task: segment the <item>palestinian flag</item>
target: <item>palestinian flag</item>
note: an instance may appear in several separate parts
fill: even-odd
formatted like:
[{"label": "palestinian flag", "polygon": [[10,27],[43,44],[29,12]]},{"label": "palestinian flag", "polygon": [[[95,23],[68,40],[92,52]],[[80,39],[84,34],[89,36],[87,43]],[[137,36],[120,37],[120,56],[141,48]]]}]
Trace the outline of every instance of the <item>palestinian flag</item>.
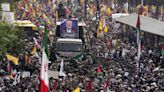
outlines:
[{"label": "palestinian flag", "polygon": [[97,73],[101,78],[103,82],[104,80],[104,74],[101,69],[100,64],[98,64]]}]

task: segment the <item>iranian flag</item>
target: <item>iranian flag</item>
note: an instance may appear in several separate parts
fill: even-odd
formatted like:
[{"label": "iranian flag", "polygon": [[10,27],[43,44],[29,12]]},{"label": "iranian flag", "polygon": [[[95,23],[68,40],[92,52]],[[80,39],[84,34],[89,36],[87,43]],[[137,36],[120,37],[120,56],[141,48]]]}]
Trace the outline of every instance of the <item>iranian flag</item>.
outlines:
[{"label": "iranian flag", "polygon": [[48,71],[48,61],[49,63],[48,56],[48,41],[47,34],[47,30],[45,30],[44,35],[44,39],[43,37],[44,44],[43,42],[44,46],[43,44],[42,57],[41,67],[40,74],[40,92],[49,92],[49,86]]}]

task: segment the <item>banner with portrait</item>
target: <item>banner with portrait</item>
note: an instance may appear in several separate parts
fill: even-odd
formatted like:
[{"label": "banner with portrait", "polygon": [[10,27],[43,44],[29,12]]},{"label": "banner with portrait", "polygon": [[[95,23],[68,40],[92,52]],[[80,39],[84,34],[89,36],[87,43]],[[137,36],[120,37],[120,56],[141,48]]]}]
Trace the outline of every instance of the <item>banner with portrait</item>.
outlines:
[{"label": "banner with portrait", "polygon": [[78,23],[78,21],[76,20],[67,20],[61,24],[60,29],[60,37],[65,38],[74,38],[78,39],[79,37]]}]

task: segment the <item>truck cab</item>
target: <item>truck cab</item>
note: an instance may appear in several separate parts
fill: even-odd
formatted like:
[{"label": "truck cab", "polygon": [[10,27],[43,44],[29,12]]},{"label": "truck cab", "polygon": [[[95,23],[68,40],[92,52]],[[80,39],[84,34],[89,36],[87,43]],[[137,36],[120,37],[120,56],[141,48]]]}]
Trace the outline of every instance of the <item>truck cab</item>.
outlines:
[{"label": "truck cab", "polygon": [[57,22],[57,26],[55,32],[56,30],[55,34],[57,38],[56,41],[56,51],[58,55],[65,57],[75,57],[83,53],[83,46],[85,43],[85,36],[86,30],[85,26],[86,26],[84,22],[83,21],[81,22],[77,22],[79,21],[75,18],[71,19],[67,19],[61,20]]}]

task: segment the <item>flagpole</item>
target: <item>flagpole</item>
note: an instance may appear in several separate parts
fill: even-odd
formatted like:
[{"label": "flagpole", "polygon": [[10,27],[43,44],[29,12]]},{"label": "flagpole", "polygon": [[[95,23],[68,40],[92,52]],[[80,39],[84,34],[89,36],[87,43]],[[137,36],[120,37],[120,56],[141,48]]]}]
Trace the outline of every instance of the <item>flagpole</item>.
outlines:
[{"label": "flagpole", "polygon": [[138,43],[137,41],[138,46],[136,47],[138,47],[137,54],[137,73],[139,76],[140,70],[140,60],[141,48],[141,44],[140,33],[140,29],[137,29],[137,36],[138,34],[137,39]]},{"label": "flagpole", "polygon": [[47,39],[48,41],[47,36],[46,21],[44,22],[45,24],[45,29],[43,37],[43,44],[42,57],[41,68],[40,72],[41,70],[40,75],[40,92],[49,92],[49,86],[48,71],[48,61],[49,63],[48,56],[49,56],[48,53],[48,46]]},{"label": "flagpole", "polygon": [[138,14],[138,20],[137,21],[139,24],[137,24],[137,30],[138,28],[137,33],[137,43],[138,47],[137,56],[137,71],[138,77],[141,70],[140,67],[140,62],[141,48],[141,43],[140,30],[140,25],[141,25],[140,20],[140,15],[142,15],[143,9],[143,0],[141,0],[141,9]]},{"label": "flagpole", "polygon": [[143,8],[143,0],[141,0],[141,12],[140,12],[142,16]]},{"label": "flagpole", "polygon": [[143,6],[143,0],[141,0],[141,6]]},{"label": "flagpole", "polygon": [[138,46],[137,55],[137,59],[136,63],[137,67],[137,74],[139,77],[140,69],[140,62],[141,48],[141,44],[140,31],[140,24],[141,26],[140,19],[140,13],[138,13],[137,26],[136,24],[137,32],[137,48]]},{"label": "flagpole", "polygon": [[85,17],[87,17],[87,0],[85,0]]},{"label": "flagpole", "polygon": [[[97,7],[96,10],[96,29],[97,31],[100,19],[100,11],[99,4],[99,0],[96,0]],[[99,17],[99,18],[98,19],[98,17]],[[97,20],[98,20],[98,21],[97,22]]]}]

